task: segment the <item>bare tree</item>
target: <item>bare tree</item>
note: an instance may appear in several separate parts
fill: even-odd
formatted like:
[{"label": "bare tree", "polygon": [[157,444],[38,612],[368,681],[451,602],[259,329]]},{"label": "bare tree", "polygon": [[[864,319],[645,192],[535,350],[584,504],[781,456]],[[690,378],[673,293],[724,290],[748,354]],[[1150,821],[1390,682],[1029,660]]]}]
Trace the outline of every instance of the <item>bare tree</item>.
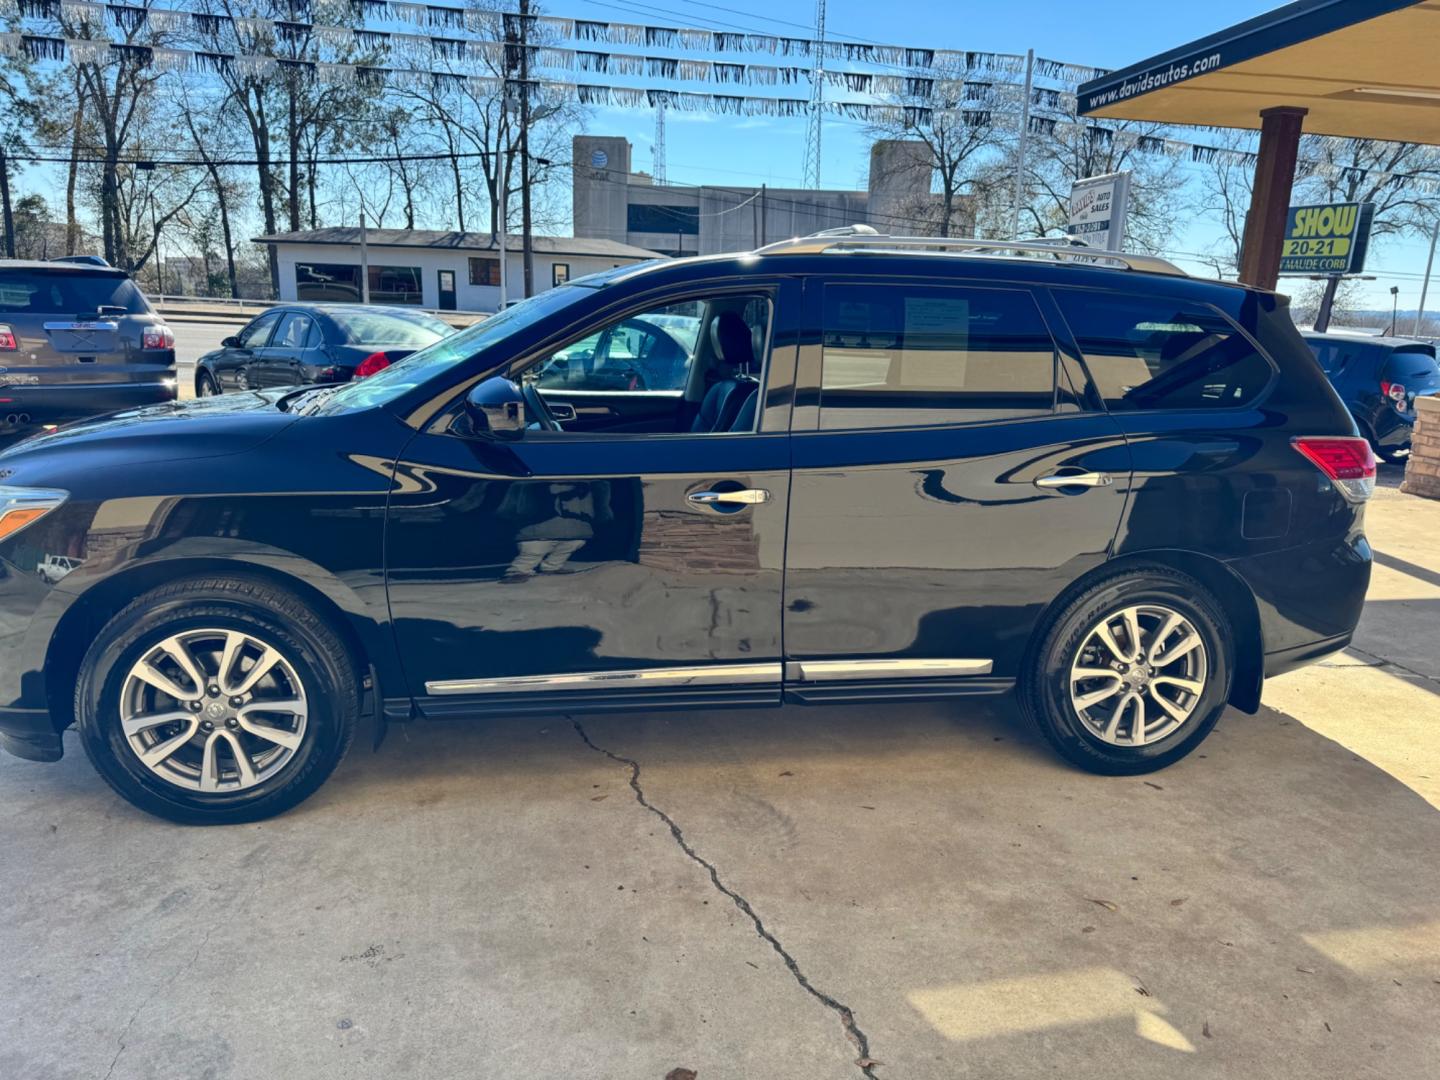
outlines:
[{"label": "bare tree", "polygon": [[[974,182],[982,166],[993,159],[1004,141],[994,122],[994,91],[990,84],[966,80],[962,68],[942,65],[928,71],[917,71],[904,77],[901,91],[887,96],[879,108],[872,108],[867,134],[873,141],[905,140],[923,147],[930,175],[925,177],[923,194],[929,196],[933,184],[939,188],[938,199],[912,199],[909,214],[933,223],[938,236],[949,237],[962,214],[962,189]],[[879,179],[894,184],[905,184],[908,178],[900,173],[914,171],[916,159],[898,149],[872,155],[872,167],[891,171],[882,177],[871,176],[872,186]]]},{"label": "bare tree", "polygon": [[1179,161],[1161,151],[1163,130],[1160,125],[1128,121],[1107,121],[1105,125],[1074,123],[1039,123],[1032,129],[1027,148],[1024,186],[1027,197],[1020,216],[1028,231],[1039,237],[1064,234],[1068,225],[1071,187],[1080,179],[1122,171],[1131,172],[1131,189],[1126,235],[1128,245],[1157,253],[1172,237],[1186,202],[1185,179]]}]

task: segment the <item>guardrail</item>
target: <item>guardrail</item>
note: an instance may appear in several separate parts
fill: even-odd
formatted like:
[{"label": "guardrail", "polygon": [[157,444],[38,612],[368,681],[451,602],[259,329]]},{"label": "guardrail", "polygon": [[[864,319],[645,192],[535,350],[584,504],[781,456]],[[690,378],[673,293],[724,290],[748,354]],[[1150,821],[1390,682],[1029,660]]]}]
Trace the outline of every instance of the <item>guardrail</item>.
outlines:
[{"label": "guardrail", "polygon": [[[246,317],[240,309],[250,308],[262,311],[272,307],[293,303],[306,303],[302,301],[267,300],[223,297],[202,297],[196,296],[146,293],[147,298],[153,307],[162,311],[169,307],[172,314],[181,314],[186,306],[197,308],[234,307],[236,317]],[[404,305],[405,310],[411,310],[433,315],[443,319],[460,318],[472,322],[479,318],[489,317],[493,312],[415,307]]]}]

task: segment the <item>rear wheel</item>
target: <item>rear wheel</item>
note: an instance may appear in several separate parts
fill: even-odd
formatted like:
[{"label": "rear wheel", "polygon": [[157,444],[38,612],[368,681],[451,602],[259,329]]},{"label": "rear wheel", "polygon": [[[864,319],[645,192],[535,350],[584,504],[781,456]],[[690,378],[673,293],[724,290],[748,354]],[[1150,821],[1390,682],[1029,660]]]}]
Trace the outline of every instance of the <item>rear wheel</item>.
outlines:
[{"label": "rear wheel", "polygon": [[1190,753],[1213,728],[1228,701],[1232,663],[1231,631],[1218,603],[1198,581],[1172,570],[1160,567],[1124,572],[1096,582],[1059,611],[1043,634],[1022,688],[1021,700],[1037,726],[1063,757],[1084,769],[1105,774],[1137,774],[1161,768]]},{"label": "rear wheel", "polygon": [[148,592],[114,617],[103,629],[82,662],[76,686],[76,714],[82,743],[92,763],[117,792],[142,810],[182,823],[219,824],[258,820],[289,809],[313,793],[340,762],[353,737],[360,704],[360,689],[355,664],[339,634],[297,597],[266,584],[239,578],[181,581]]},{"label": "rear wheel", "polygon": [[206,397],[218,395],[219,390],[214,378],[208,371],[203,370],[196,376],[196,397]]}]

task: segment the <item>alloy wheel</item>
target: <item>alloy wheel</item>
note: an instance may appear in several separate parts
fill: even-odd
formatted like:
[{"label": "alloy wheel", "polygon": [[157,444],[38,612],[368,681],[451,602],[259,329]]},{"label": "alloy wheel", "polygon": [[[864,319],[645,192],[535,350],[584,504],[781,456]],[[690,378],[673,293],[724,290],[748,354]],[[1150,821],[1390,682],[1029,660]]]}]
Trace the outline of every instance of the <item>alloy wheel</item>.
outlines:
[{"label": "alloy wheel", "polygon": [[125,677],[120,696],[121,728],[127,743],[143,765],[166,782],[192,791],[229,793],[253,788],[274,776],[288,764],[303,744],[308,716],[306,692],[293,664],[279,649],[251,633],[207,627],[172,635],[152,646],[136,660]]},{"label": "alloy wheel", "polygon": [[1076,714],[1091,734],[1106,742],[1121,746],[1143,746],[1166,738],[1190,720],[1197,708],[1207,680],[1208,658],[1204,640],[1194,624],[1180,612],[1159,604],[1138,604],[1105,615],[1086,634],[1070,669],[1070,698]]}]

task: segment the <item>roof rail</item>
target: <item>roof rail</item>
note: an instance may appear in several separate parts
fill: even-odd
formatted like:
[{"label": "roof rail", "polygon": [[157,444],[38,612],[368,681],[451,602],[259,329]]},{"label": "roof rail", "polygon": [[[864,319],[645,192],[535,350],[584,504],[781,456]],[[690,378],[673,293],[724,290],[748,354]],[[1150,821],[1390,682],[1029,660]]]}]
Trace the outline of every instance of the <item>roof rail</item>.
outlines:
[{"label": "roof rail", "polygon": [[1070,238],[1027,241],[1009,241],[972,238],[902,237],[879,234],[865,226],[850,226],[765,245],[754,251],[758,255],[796,255],[851,251],[918,252],[965,255],[1033,255],[1080,262],[1108,262],[1136,271],[1177,276],[1188,276],[1182,269],[1167,260],[1155,256],[1117,252],[1095,248]]}]

